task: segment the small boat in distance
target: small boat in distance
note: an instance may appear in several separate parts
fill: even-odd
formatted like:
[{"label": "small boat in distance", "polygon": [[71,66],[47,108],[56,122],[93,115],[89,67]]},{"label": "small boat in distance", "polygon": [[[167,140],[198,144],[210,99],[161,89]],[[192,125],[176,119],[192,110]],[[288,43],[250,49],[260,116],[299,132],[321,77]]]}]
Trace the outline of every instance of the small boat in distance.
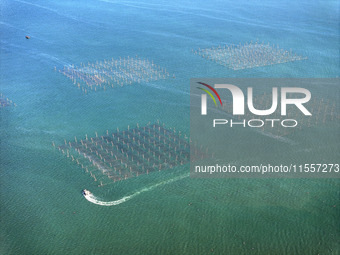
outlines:
[{"label": "small boat in distance", "polygon": [[89,190],[84,189],[83,191],[82,189],[82,193],[84,196],[88,196],[92,194]]}]

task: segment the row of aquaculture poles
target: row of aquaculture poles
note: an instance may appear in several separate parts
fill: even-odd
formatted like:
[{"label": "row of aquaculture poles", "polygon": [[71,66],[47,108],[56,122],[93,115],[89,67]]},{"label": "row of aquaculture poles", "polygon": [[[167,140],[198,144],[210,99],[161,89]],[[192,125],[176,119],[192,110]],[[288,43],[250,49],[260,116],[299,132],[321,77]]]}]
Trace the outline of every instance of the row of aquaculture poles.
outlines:
[{"label": "row of aquaculture poles", "polygon": [[16,105],[13,101],[6,97],[1,93],[0,94],[0,108],[2,108],[7,107],[12,105],[16,106]]},{"label": "row of aquaculture poles", "polygon": [[[85,93],[89,91],[105,90],[110,87],[121,86],[137,83],[156,81],[162,79],[166,79],[170,77],[170,75],[166,69],[159,66],[148,60],[137,57],[132,57],[128,56],[127,58],[123,58],[100,61],[95,63],[89,63],[85,64],[81,63],[79,67],[73,66],[65,66],[59,72],[71,79],[74,85],[75,85]],[[175,78],[174,74],[172,78]]]},{"label": "row of aquaculture poles", "polygon": [[293,53],[292,50],[289,51],[279,48],[279,46],[272,45],[256,41],[255,43],[252,42],[243,44],[233,45],[220,45],[216,47],[209,48],[203,49],[193,50],[194,54],[198,55],[204,58],[215,62],[221,65],[225,66],[234,70],[246,69],[251,68],[271,65],[308,59],[305,57],[299,56]]},{"label": "row of aquaculture poles", "polygon": [[[137,126],[133,128],[128,127],[127,130],[120,131],[118,128],[115,132],[111,133],[107,130],[105,135],[98,136],[97,131],[94,137],[89,137],[86,135],[84,139],[78,140],[75,136],[74,141],[64,141],[63,145],[57,147],[61,152],[81,166],[85,171],[90,173],[94,180],[100,182],[99,186],[105,185],[108,179],[110,183],[134,177],[156,171],[172,168],[178,165],[182,165],[190,161],[190,140],[174,129],[166,129],[164,125],[157,123],[141,127]],[[206,153],[199,149],[194,149],[192,157],[197,159],[205,157]]]}]

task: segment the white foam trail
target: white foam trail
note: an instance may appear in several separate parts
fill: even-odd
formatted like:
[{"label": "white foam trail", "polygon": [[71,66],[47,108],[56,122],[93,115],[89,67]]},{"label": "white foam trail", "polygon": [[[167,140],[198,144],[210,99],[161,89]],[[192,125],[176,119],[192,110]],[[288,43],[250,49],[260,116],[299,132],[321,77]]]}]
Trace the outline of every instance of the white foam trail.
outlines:
[{"label": "white foam trail", "polygon": [[85,158],[86,158],[92,163],[99,169],[101,170],[104,175],[107,171],[108,172],[110,171],[107,169],[99,163],[92,157],[83,152],[81,152]]},{"label": "white foam trail", "polygon": [[25,33],[26,30],[16,27],[8,23],[1,21],[0,20],[0,25],[2,25],[12,28],[22,31],[24,31]]},{"label": "white foam trail", "polygon": [[178,89],[171,87],[171,88],[168,86],[163,86],[153,83],[149,83],[148,86],[152,88],[158,89],[164,91],[168,91],[172,93],[176,93],[186,95],[190,95],[190,92],[187,92],[183,90]]},{"label": "white foam trail", "polygon": [[68,63],[62,60],[61,60],[58,58],[49,54],[43,53],[39,53],[38,55],[48,60],[52,60],[51,61],[56,63],[59,64],[66,66],[69,65]]},{"label": "white foam trail", "polygon": [[55,10],[52,9],[41,5],[28,2],[20,0],[14,0],[17,2],[33,6],[49,11],[54,13],[60,16],[66,17],[72,19],[76,21],[78,21],[77,19],[73,17],[68,15],[64,15]]},{"label": "white foam trail", "polygon": [[59,16],[60,16],[73,20],[77,22],[80,22],[95,26],[98,26],[94,24],[81,19],[77,18],[74,16],[68,14],[64,14],[53,9],[48,7],[37,4],[31,3],[32,2],[28,2],[21,0],[14,0],[14,1],[25,4],[33,6],[46,10],[50,12],[52,12]]},{"label": "white foam trail", "polygon": [[[143,5],[143,2],[118,1],[112,0],[99,0],[97,1],[118,5],[135,8],[152,10],[157,12],[162,11],[177,13],[181,14],[194,16],[201,17],[206,19],[210,19],[222,21],[231,23],[242,24],[249,26],[262,27],[269,29],[274,29],[273,26],[274,24],[268,25],[258,20],[247,17],[232,17],[232,13],[228,12],[228,15],[224,15],[224,18],[215,16],[216,10],[209,10],[213,14],[208,14],[206,10],[199,8],[195,10],[194,8],[186,8],[182,6],[171,7],[170,5],[160,5],[166,8],[160,8],[160,6],[153,7],[153,5]],[[298,28],[285,27],[280,23],[280,30],[293,30]],[[197,10],[199,12],[193,12]]]},{"label": "white foam trail", "polygon": [[105,206],[111,206],[118,205],[127,201],[139,195],[144,192],[154,189],[159,186],[164,185],[180,180],[189,176],[189,174],[186,174],[169,180],[158,183],[148,187],[142,189],[130,195],[126,196],[114,201],[101,201],[100,198],[99,198],[92,194],[84,197],[90,202],[98,205]]},{"label": "white foam trail", "polygon": [[268,132],[265,132],[261,130],[254,130],[257,132],[265,136],[275,139],[279,141],[293,145],[294,145],[298,144],[294,141],[286,137],[275,135]]},{"label": "white foam trail", "polygon": [[10,43],[5,40],[0,40],[0,49],[7,50],[15,50],[15,54],[18,54],[30,57],[34,59],[36,59],[50,63],[53,63],[53,65],[57,65],[55,64],[72,67],[72,65],[56,57],[46,53],[41,52],[37,49],[30,49],[26,47],[22,46],[18,44],[14,44]]}]

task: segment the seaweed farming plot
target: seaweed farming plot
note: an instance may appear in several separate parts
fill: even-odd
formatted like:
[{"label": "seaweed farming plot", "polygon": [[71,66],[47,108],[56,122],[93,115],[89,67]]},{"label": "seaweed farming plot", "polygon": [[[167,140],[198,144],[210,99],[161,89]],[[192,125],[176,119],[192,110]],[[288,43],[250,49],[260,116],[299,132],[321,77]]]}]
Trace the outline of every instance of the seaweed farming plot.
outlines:
[{"label": "seaweed farming plot", "polygon": [[11,100],[6,97],[1,93],[0,94],[0,108],[2,108],[14,105],[15,106],[17,105]]},{"label": "seaweed farming plot", "polygon": [[210,60],[234,70],[246,69],[251,68],[272,65],[289,62],[308,59],[305,57],[299,56],[291,52],[292,50],[288,51],[280,48],[278,46],[262,43],[256,41],[254,44],[253,42],[242,44],[236,45],[226,45],[203,49],[193,50],[194,54],[198,55],[206,59]]},{"label": "seaweed farming plot", "polygon": [[[74,141],[64,141],[64,145],[58,146],[58,150],[78,164],[101,186],[114,182],[161,170],[172,168],[178,165],[182,165],[190,161],[190,140],[174,129],[167,129],[164,125],[156,124],[150,124],[144,127],[139,127],[139,125],[132,129],[128,127],[125,131],[118,131],[111,133],[107,130],[105,135],[100,136],[96,133],[95,137],[89,137],[86,135],[84,139],[78,140],[75,136]],[[200,159],[206,157],[206,153],[199,149],[194,149],[194,159]]]},{"label": "seaweed farming plot", "polygon": [[[308,104],[308,109],[312,114],[312,116],[306,116],[302,115],[301,111],[295,107],[288,110],[285,119],[294,119],[298,121],[298,124],[296,128],[288,128],[278,124],[277,122],[272,128],[271,124],[260,127],[258,128],[266,133],[268,133],[278,137],[286,136],[294,132],[302,129],[333,122],[339,121],[340,119],[339,106],[335,102],[328,99],[318,98],[312,98]],[[254,97],[254,104],[255,108],[260,109],[269,109],[272,105],[272,95],[265,95]],[[232,114],[232,100],[224,101],[223,99],[223,105],[222,109],[228,113]],[[242,116],[238,116],[238,120],[245,119],[260,119],[262,118],[249,112]],[[276,111],[276,112],[270,115],[270,119],[282,119],[282,116],[280,115],[280,111]],[[296,97],[290,97],[293,98],[298,98]]]},{"label": "seaweed farming plot", "polygon": [[75,85],[85,93],[92,91],[105,90],[108,88],[112,88],[116,86],[122,86],[136,83],[156,81],[162,79],[166,79],[170,77],[170,75],[165,68],[158,66],[151,61],[137,57],[133,58],[128,56],[127,58],[123,58],[100,61],[95,63],[81,64],[79,67],[75,66],[65,66],[59,72],[69,78],[73,83]]}]

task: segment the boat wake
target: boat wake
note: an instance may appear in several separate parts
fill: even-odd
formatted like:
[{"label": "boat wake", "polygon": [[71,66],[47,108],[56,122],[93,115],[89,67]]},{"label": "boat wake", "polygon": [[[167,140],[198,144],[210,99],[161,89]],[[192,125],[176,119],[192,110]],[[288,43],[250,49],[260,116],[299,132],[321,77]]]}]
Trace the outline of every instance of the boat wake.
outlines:
[{"label": "boat wake", "polygon": [[272,134],[271,133],[260,130],[254,130],[261,134],[268,137],[275,139],[281,142],[287,143],[291,145],[295,145],[298,143],[286,137],[281,136]]},{"label": "boat wake", "polygon": [[141,193],[149,191],[154,189],[160,186],[164,185],[180,180],[189,176],[189,174],[187,174],[185,175],[179,176],[172,179],[167,180],[153,185],[142,189],[130,195],[125,196],[117,200],[113,201],[103,201],[99,198],[95,196],[95,195],[91,193],[83,196],[90,202],[98,205],[105,206],[111,206],[118,205],[127,201],[141,194]]}]

